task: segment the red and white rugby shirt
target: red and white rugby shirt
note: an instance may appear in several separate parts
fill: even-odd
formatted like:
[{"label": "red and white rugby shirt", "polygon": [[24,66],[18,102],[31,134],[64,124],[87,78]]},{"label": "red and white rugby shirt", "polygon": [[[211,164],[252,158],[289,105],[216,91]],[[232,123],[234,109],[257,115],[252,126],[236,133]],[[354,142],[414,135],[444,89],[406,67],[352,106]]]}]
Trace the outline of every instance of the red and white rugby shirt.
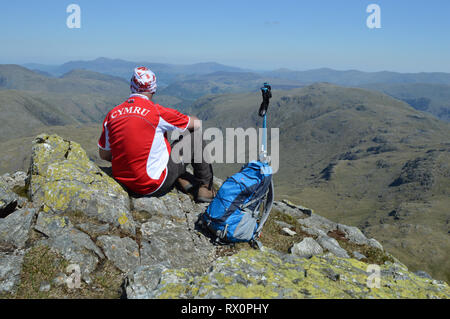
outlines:
[{"label": "red and white rugby shirt", "polygon": [[158,190],[163,183],[167,175],[167,165],[171,150],[166,131],[179,130],[184,131],[190,123],[190,117],[172,109],[163,107],[153,102],[144,95],[138,94],[132,94],[128,100],[112,109],[107,115],[103,123],[103,130],[97,145],[102,149],[112,152],[112,169],[114,178],[131,190],[139,194],[151,194]]}]

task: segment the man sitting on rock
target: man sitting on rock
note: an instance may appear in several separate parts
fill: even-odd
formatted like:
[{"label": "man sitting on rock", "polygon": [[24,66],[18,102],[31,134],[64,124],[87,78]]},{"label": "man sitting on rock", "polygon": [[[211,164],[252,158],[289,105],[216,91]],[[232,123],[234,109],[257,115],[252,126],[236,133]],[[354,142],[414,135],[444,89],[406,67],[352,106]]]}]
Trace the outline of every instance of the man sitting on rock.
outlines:
[{"label": "man sitting on rock", "polygon": [[[200,140],[195,139],[200,147],[194,147],[194,136],[199,135],[189,133],[201,127],[201,121],[194,115],[187,116],[176,110],[164,107],[153,102],[152,99],[157,87],[155,74],[146,67],[139,67],[134,70],[130,86],[132,93],[126,101],[112,109],[107,115],[103,123],[103,130],[98,143],[100,158],[112,162],[112,173],[114,178],[128,189],[134,196],[161,196],[170,191],[176,182],[186,192],[193,190],[193,184],[185,178],[186,174],[186,165],[190,163],[193,167],[195,179],[198,183],[196,194],[196,200],[200,202],[210,202],[214,197],[212,164],[208,158],[194,156],[194,150],[203,152],[204,144],[200,134]],[[167,138],[167,132],[174,130],[186,132],[171,146]],[[182,152],[172,152],[172,148],[176,145]],[[187,154],[183,157],[183,149]]]}]

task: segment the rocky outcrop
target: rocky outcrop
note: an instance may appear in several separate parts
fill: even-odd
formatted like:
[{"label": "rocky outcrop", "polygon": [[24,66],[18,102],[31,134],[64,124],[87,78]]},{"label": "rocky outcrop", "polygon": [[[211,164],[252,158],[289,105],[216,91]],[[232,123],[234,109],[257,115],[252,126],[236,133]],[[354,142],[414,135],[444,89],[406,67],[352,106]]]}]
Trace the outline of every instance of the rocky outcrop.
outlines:
[{"label": "rocky outcrop", "polygon": [[[419,273],[413,274],[395,258],[375,260],[370,254],[389,256],[375,239],[368,238],[357,228],[335,223],[314,213],[311,209],[285,201],[274,203],[273,226],[267,228],[295,241],[289,251],[276,251],[268,246],[256,251],[246,244],[234,248],[213,246],[208,233],[198,227],[196,222],[206,206],[195,203],[189,196],[175,190],[160,198],[130,198],[123,188],[87,158],[86,154],[77,143],[44,134],[37,137],[34,142],[30,169],[27,177],[28,199],[17,193],[17,185],[25,182],[24,173],[15,174],[18,178],[4,184],[6,191],[11,193],[19,204],[5,217],[0,219],[0,294],[16,294],[22,284],[21,279],[41,278],[35,274],[29,275],[27,271],[43,271],[29,259],[39,252],[36,248],[45,247],[61,260],[57,263],[79,270],[82,282],[78,289],[85,291],[98,291],[98,286],[119,280],[122,284],[122,295],[131,298],[381,298],[450,298],[450,289],[445,283],[433,280]],[[30,285],[40,294],[54,294],[74,276],[70,270]],[[367,281],[370,276],[369,265],[371,261],[379,263],[380,288],[369,288]],[[219,186],[222,182],[215,178],[215,184]],[[9,175],[1,177],[0,181],[8,179]]]},{"label": "rocky outcrop", "polygon": [[387,264],[380,267],[380,284],[379,288],[372,286],[370,274],[365,263],[353,259],[336,257],[332,255],[315,256],[309,259],[281,253],[271,250],[258,251],[254,250],[244,250],[232,256],[219,258],[210,270],[201,274],[189,271],[189,269],[178,270],[159,268],[140,268],[128,276],[127,296],[131,298],[288,298],[432,298],[450,298],[449,291],[446,284],[422,278],[409,272],[402,264]]},{"label": "rocky outcrop", "polygon": [[57,136],[41,135],[34,140],[33,145],[29,181],[29,195],[35,206],[41,206],[44,212],[58,215],[80,213],[99,221],[108,223],[131,235],[135,235],[135,224],[131,215],[128,195],[121,186],[89,160],[84,150],[77,143],[64,140]]}]

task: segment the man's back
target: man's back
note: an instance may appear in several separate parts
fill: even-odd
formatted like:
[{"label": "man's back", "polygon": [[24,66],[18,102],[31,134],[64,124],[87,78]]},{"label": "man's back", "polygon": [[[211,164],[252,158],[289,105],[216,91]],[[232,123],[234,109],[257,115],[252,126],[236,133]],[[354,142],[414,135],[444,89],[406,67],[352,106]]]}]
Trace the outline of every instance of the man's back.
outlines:
[{"label": "man's back", "polygon": [[167,164],[169,159],[171,148],[166,136],[166,132],[176,129],[185,131],[191,118],[175,110],[163,107],[154,103],[144,95],[138,94],[132,94],[127,101],[117,106],[109,112],[104,121],[102,134],[99,141],[99,147],[112,153],[112,166],[114,178],[131,190],[140,194],[150,194],[155,192],[163,183],[167,175]]}]

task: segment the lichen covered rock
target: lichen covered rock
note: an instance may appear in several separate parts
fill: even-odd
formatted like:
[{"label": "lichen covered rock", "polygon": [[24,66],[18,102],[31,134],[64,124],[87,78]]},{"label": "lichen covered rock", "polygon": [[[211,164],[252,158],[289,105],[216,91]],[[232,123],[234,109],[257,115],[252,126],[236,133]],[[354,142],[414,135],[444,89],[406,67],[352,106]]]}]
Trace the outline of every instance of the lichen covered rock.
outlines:
[{"label": "lichen covered rock", "polygon": [[408,271],[405,266],[397,264],[389,264],[380,266],[380,284],[378,288],[370,283],[371,279],[367,264],[353,259],[343,259],[332,255],[322,256],[315,256],[310,259],[300,258],[272,251],[243,250],[234,255],[220,258],[208,272],[200,274],[185,269],[179,270],[162,269],[148,273],[148,269],[142,268],[130,274],[127,287],[128,297],[145,298],[328,298],[450,298],[450,289],[447,284],[420,277]]},{"label": "lichen covered rock", "polygon": [[43,134],[34,139],[30,171],[30,182],[29,193],[34,205],[42,205],[44,212],[50,212],[57,214],[81,212],[88,216],[113,225],[130,234],[135,234],[135,224],[130,212],[129,197],[123,188],[94,164],[87,156],[85,151],[75,142],[67,141],[56,135],[47,135]]}]

